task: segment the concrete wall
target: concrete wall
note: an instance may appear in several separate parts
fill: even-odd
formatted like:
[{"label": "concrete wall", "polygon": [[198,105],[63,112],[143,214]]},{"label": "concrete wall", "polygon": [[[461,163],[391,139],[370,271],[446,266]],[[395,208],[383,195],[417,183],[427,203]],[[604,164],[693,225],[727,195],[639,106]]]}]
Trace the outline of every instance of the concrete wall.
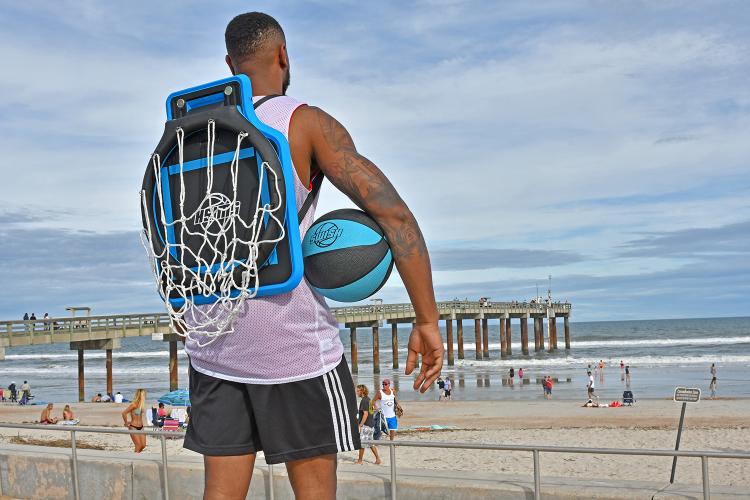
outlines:
[{"label": "concrete wall", "polygon": [[[82,500],[114,499],[132,500],[161,499],[162,491],[161,461],[159,455],[141,455],[85,450],[79,450],[79,470],[80,496]],[[18,445],[3,445],[0,449],[0,497],[27,499],[73,499],[70,449],[37,447]],[[430,471],[399,468],[398,487],[398,500],[412,500],[428,498],[432,500],[477,500],[533,498],[533,484],[530,470],[528,478],[509,477],[490,474],[474,474],[462,472],[453,477],[444,471]],[[585,499],[596,498],[619,499],[654,498],[695,499],[703,498],[700,486],[675,486],[664,492],[657,492],[665,485],[618,481],[586,481],[551,478],[543,478],[542,495],[544,499]],[[390,498],[389,468],[339,464],[338,499],[379,500]],[[169,461],[169,479],[170,499],[202,499],[203,481],[202,457],[182,456]],[[268,468],[264,465],[256,467],[248,499],[268,499],[269,485]],[[292,500],[293,495],[283,466],[276,466],[274,472],[274,492],[276,500]],[[732,499],[747,498],[745,491],[713,487],[711,499]]]}]

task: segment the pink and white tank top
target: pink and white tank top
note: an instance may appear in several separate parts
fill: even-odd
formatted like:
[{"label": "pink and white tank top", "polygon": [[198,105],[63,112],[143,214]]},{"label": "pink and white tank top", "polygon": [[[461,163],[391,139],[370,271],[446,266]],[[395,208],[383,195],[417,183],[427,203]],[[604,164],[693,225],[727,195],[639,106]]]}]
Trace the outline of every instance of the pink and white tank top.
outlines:
[{"label": "pink and white tank top", "polygon": [[[190,340],[186,340],[185,349],[195,370],[217,378],[243,383],[274,384],[310,379],[324,374],[337,366],[343,354],[338,325],[323,297],[312,289],[304,277],[299,285],[288,293],[247,300],[234,323],[234,332],[220,337],[210,344],[202,347]],[[262,122],[282,132],[288,139],[290,121],[295,110],[304,103],[287,96],[281,96],[268,100],[257,108],[256,114]],[[308,187],[302,184],[295,170],[294,175],[295,194],[297,206],[301,206],[308,194]],[[314,220],[317,198],[299,225],[302,239]],[[253,96],[255,102],[263,96]]]}]

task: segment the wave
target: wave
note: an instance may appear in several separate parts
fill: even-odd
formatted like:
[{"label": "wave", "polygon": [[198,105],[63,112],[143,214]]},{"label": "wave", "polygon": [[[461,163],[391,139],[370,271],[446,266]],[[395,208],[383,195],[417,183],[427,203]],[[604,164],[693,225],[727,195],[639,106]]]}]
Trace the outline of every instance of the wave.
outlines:
[{"label": "wave", "polygon": [[[708,354],[699,356],[637,356],[624,359],[625,363],[632,367],[645,366],[666,366],[701,365],[708,365],[712,363],[723,364],[750,364],[750,355],[715,355]],[[531,359],[492,359],[479,361],[466,359],[456,361],[456,367],[474,367],[478,368],[523,366],[562,367],[577,367],[584,368],[593,362],[590,358],[568,356],[563,358]],[[620,358],[604,358],[606,369],[611,373],[618,371]]]},{"label": "wave", "polygon": [[[31,360],[35,361],[54,360],[77,360],[77,353],[51,354],[39,353],[41,354],[7,354],[5,357],[6,360]],[[146,358],[163,357],[167,358],[169,355],[169,351],[142,351],[144,352],[132,351],[118,352],[113,349],[113,359],[124,358]],[[97,351],[98,352],[87,352],[85,356],[85,360],[92,359],[106,359],[106,353]],[[184,349],[177,351],[178,356],[186,356]]]}]

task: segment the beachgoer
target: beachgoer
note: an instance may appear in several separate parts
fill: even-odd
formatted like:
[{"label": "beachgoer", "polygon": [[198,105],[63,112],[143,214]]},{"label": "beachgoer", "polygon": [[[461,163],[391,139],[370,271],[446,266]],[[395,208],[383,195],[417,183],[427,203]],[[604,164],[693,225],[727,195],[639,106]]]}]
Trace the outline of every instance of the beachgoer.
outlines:
[{"label": "beachgoer", "polygon": [[710,373],[712,377],[716,377],[717,375],[717,369],[715,365],[715,363],[712,363],[710,370]]},{"label": "beachgoer", "polygon": [[716,394],[717,380],[716,376],[713,376],[711,381],[709,385],[710,395],[710,399],[714,399]]},{"label": "beachgoer", "polygon": [[604,373],[605,363],[600,358],[600,361],[598,365],[599,370],[599,374],[600,382],[603,382],[604,380]]},{"label": "beachgoer", "polygon": [[1,386],[0,388],[0,401],[6,401],[5,392],[3,388]]},{"label": "beachgoer", "polygon": [[620,363],[621,377],[621,381],[624,381],[625,375],[625,366],[623,361],[621,359]]},{"label": "beachgoer", "polygon": [[30,399],[31,397],[31,391],[30,386],[26,380],[25,379],[22,385],[21,384],[21,389],[22,395],[26,397],[26,399]]},{"label": "beachgoer", "polygon": [[42,424],[56,424],[59,420],[51,415],[53,408],[53,403],[48,403],[44,410],[42,411],[39,422]]},{"label": "beachgoer", "polygon": [[444,385],[445,399],[448,400],[452,400],[452,382],[450,378],[446,377]]},{"label": "beachgoer", "polygon": [[588,382],[587,387],[588,399],[591,400],[595,398],[598,402],[598,396],[595,395],[595,379],[591,372],[588,372]]},{"label": "beachgoer", "polygon": [[444,392],[444,388],[445,384],[442,378],[440,376],[437,381],[437,385],[439,389],[439,401],[443,400],[445,395]]},{"label": "beachgoer", "polygon": [[119,391],[115,394],[114,398],[114,402],[117,403],[122,403],[124,398],[123,399],[123,395]]},{"label": "beachgoer", "polygon": [[101,396],[101,398],[100,402],[111,402],[111,397],[109,394],[105,394]]},{"label": "beachgoer", "polygon": [[524,375],[524,373],[523,368],[519,368],[518,373],[518,377],[522,384],[523,381]]},{"label": "beachgoer", "polygon": [[16,402],[17,400],[17,388],[16,384],[13,380],[7,389],[9,389],[10,397],[10,401],[12,402]]},{"label": "beachgoer", "polygon": [[[324,299],[303,279],[290,293],[257,300],[248,300],[234,323],[234,333],[220,337],[206,346],[203,338],[186,338],[185,349],[190,358],[190,395],[193,416],[184,441],[185,447],[204,455],[206,499],[221,496],[244,498],[250,485],[256,452],[263,450],[267,464],[285,463],[293,492],[313,498],[335,498],[337,453],[359,449],[355,387],[345,358],[338,325]],[[373,163],[359,153],[346,129],[327,113],[285,95],[289,81],[289,60],[284,32],[276,20],[266,14],[255,12],[236,16],[226,28],[227,62],[233,74],[249,76],[256,101],[268,95],[274,98],[254,110],[260,120],[288,135],[295,174],[289,181],[294,188],[287,195],[304,199],[308,194],[312,174],[321,174],[375,220],[384,232],[403,283],[415,309],[415,320],[409,342],[405,373],[410,376],[419,362],[419,370],[412,387],[424,393],[436,381],[442,367],[444,350],[438,325],[439,315],[435,301],[427,246],[414,216],[383,173]],[[303,235],[315,219],[314,204],[299,226]]]},{"label": "beachgoer", "polygon": [[382,380],[382,389],[378,391],[373,401],[375,402],[379,402],[379,409],[382,411],[386,421],[389,432],[389,437],[391,441],[395,439],[395,435],[398,427],[397,417],[395,411],[396,406],[395,389],[391,387],[391,383],[389,379]]},{"label": "beachgoer", "polygon": [[626,386],[629,387],[631,383],[630,365],[626,365],[625,368],[625,378]]},{"label": "beachgoer", "polygon": [[75,419],[74,414],[69,404],[66,404],[64,408],[63,413],[62,419],[66,421],[71,421]]},{"label": "beachgoer", "polygon": [[[146,401],[146,389],[137,389],[133,400],[127,408],[122,413],[124,426],[133,430],[142,430],[144,426],[143,420]],[[146,436],[142,434],[131,434],[130,437],[134,444],[136,453],[140,453],[146,446]]]},{"label": "beachgoer", "polygon": [[100,393],[96,393],[98,394],[93,397],[92,398],[91,402],[94,403],[102,402],[102,394]]},{"label": "beachgoer", "polygon": [[509,384],[512,385],[513,385],[515,375],[515,371],[513,367],[510,367],[508,374]]},{"label": "beachgoer", "polygon": [[[366,386],[361,384],[357,386],[357,394],[360,399],[358,417],[360,436],[360,440],[373,440],[374,430],[374,425],[372,413],[370,411],[370,403],[369,392]],[[368,445],[375,457],[375,465],[381,464],[381,460],[376,446],[372,445]],[[364,447],[359,448],[359,455],[356,464],[362,464],[365,451]]]},{"label": "beachgoer", "polygon": [[547,378],[547,395],[548,399],[551,399],[552,397],[552,393],[553,381],[551,377],[551,376],[548,375]]},{"label": "beachgoer", "polygon": [[25,313],[23,317],[24,322],[29,320],[29,314],[27,313]]}]

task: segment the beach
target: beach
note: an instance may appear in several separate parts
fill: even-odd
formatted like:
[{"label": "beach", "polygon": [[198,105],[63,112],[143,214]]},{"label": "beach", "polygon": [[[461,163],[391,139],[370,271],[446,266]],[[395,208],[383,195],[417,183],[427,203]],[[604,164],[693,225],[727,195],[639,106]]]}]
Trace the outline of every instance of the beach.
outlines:
[{"label": "beach", "polygon": [[[668,399],[643,399],[632,407],[610,408],[583,408],[578,400],[408,402],[403,405],[406,413],[399,423],[401,430],[397,439],[416,441],[445,441],[470,443],[632,448],[637,449],[674,449],[680,405]],[[690,404],[687,409],[681,446],[683,450],[746,451],[750,449],[750,399],[716,399]],[[541,454],[542,477],[637,479],[644,481],[667,482],[672,458],[634,457],[603,455]],[[512,476],[532,475],[531,453],[515,452],[398,448],[397,455],[398,466],[434,470],[488,472]],[[132,444],[128,436],[85,434],[85,426],[105,426],[122,427],[121,412],[125,405],[81,403],[71,405],[81,422],[77,427],[79,440],[85,444],[112,451],[132,452]],[[733,486],[750,486],[750,464],[746,461],[713,459],[709,461],[711,484]],[[0,421],[18,423],[36,421],[42,408],[1,405]],[[50,431],[25,431],[2,429],[0,437],[4,442],[18,442],[18,437],[47,440],[67,438],[69,434]],[[696,484],[701,483],[700,459],[679,459],[676,482]],[[181,440],[168,440],[168,453],[176,455],[195,455],[191,451],[183,449]],[[388,452],[383,448],[383,465],[375,466],[368,450],[362,470],[388,466]],[[159,454],[160,450],[156,440],[150,439],[145,454]],[[340,463],[353,463],[357,453],[339,454]],[[433,425],[452,426],[454,430],[419,430]],[[56,403],[55,410],[60,413],[62,406]]]}]

